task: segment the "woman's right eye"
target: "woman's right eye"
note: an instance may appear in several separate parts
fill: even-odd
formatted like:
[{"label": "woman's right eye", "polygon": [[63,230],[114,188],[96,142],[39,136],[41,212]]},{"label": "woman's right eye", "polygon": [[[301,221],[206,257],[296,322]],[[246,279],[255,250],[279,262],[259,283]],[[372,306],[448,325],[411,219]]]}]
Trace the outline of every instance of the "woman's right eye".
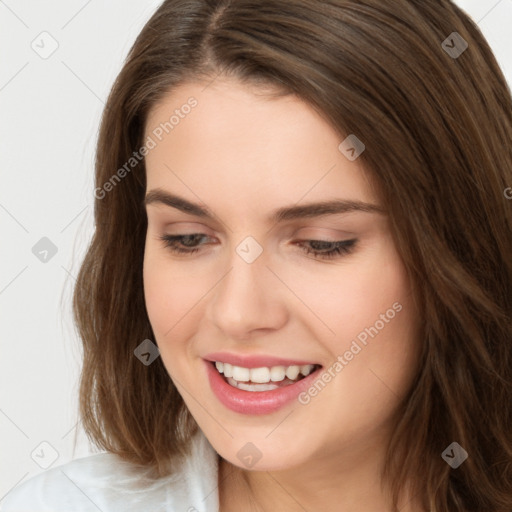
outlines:
[{"label": "woman's right eye", "polygon": [[[200,233],[192,233],[194,234],[176,235],[164,235],[159,238],[164,242],[164,246],[172,251],[172,252],[184,254],[189,254],[197,252],[200,249],[197,247],[191,247],[198,238],[203,238],[208,236]],[[176,244],[180,244],[186,248],[181,247]]]}]

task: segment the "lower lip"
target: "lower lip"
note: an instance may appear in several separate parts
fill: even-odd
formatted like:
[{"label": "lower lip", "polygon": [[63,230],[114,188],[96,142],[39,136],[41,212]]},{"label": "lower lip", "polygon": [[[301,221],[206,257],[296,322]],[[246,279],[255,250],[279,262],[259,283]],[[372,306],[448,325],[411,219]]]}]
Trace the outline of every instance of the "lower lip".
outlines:
[{"label": "lower lip", "polygon": [[255,415],[272,413],[294,400],[300,393],[308,389],[322,367],[319,368],[306,377],[292,384],[269,391],[252,392],[236,388],[227,383],[211,362],[205,360],[209,380],[211,388],[221,403],[229,409],[238,413]]}]

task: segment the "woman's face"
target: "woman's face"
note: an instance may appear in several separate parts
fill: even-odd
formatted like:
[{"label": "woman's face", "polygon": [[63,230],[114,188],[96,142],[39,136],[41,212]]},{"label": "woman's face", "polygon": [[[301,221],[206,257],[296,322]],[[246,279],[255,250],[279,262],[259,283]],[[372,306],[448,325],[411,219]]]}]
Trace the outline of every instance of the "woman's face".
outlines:
[{"label": "woman's face", "polygon": [[[338,149],[342,139],[312,108],[292,95],[272,100],[237,82],[217,79],[211,85],[185,84],[176,89],[151,111],[145,130],[149,151],[146,157],[148,226],[144,263],[144,285],[147,310],[164,365],[196,421],[218,453],[236,466],[264,470],[283,469],[332,458],[350,463],[364,451],[371,453],[391,430],[390,418],[409,388],[418,368],[417,320],[407,275],[393,242],[387,219],[356,153]],[[373,205],[377,208],[344,210],[343,201]],[[338,208],[312,208],[310,204],[338,201]],[[297,371],[308,373],[308,364],[315,365],[307,378]],[[338,248],[329,258],[321,255]],[[355,134],[364,142],[364,134]]]}]

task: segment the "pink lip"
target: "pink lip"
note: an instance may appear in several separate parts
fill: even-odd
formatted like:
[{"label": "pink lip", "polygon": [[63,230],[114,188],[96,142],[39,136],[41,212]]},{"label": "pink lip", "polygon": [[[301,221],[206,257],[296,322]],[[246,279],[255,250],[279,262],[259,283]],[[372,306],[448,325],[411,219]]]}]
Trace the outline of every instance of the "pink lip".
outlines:
[{"label": "pink lip", "polygon": [[267,355],[239,355],[226,352],[217,352],[204,355],[204,359],[214,362],[216,361],[223,362],[233,365],[248,368],[253,368],[279,366],[289,366],[296,365],[300,366],[310,364],[319,364],[313,362],[280,358]]},{"label": "pink lip", "polygon": [[[214,393],[223,405],[233,411],[238,413],[255,415],[272,413],[294,400],[302,392],[307,390],[318,376],[318,372],[322,370],[322,366],[306,377],[293,384],[283,387],[268,391],[252,392],[238,389],[228,384],[223,376],[219,373],[212,362],[208,360],[204,360],[211,388]],[[259,363],[249,367],[258,367]]]}]

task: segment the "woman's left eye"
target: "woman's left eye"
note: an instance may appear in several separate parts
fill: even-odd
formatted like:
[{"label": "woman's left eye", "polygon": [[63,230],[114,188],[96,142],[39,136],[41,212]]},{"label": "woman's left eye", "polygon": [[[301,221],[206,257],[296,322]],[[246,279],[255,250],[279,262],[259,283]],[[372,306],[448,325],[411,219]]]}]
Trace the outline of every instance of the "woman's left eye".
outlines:
[{"label": "woman's left eye", "polygon": [[[354,250],[357,239],[351,239],[349,240],[332,241],[324,240],[304,240],[297,243],[306,254],[313,254],[314,258],[327,259],[348,254]],[[192,233],[194,234],[176,235],[164,235],[159,238],[163,241],[165,247],[169,249],[174,253],[181,254],[191,254],[196,252],[200,249],[195,244],[203,238],[208,238],[208,236],[201,233]],[[310,246],[303,246],[304,242]]]}]

